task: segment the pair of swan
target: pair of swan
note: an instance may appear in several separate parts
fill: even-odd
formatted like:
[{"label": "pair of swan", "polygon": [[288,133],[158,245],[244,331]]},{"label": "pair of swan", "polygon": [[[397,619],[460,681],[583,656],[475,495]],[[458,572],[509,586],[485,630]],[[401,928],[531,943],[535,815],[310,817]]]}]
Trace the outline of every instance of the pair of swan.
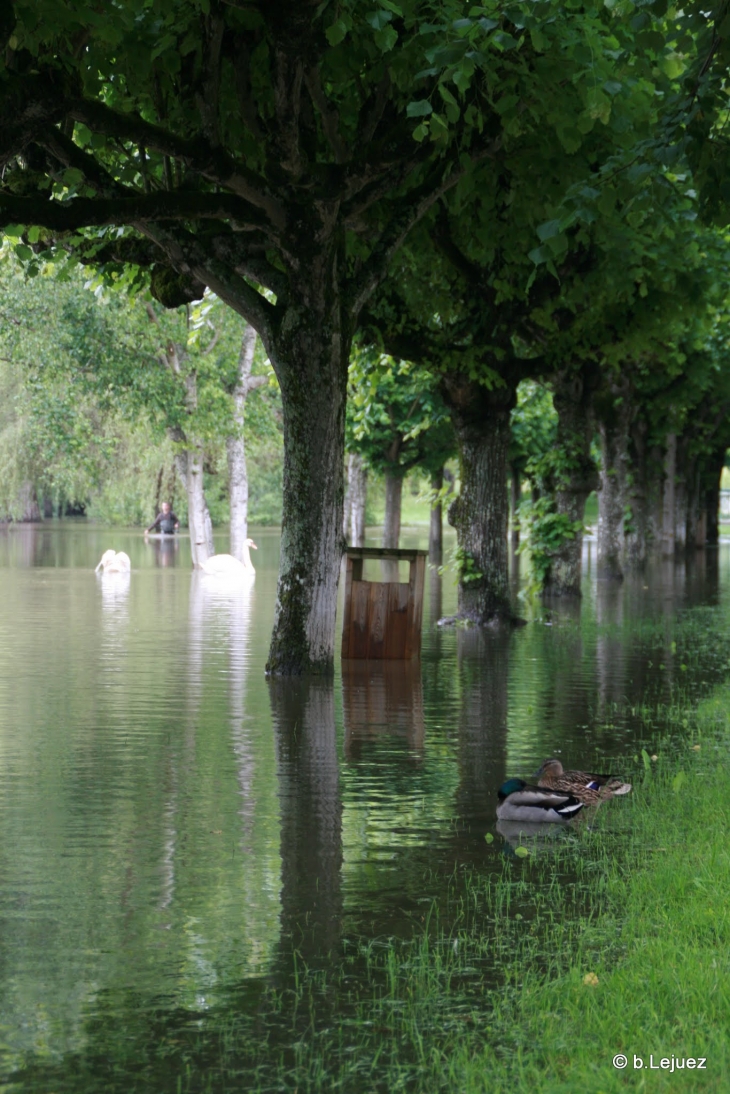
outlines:
[{"label": "pair of swan", "polygon": [[[205,574],[219,576],[237,576],[251,575],[255,573],[252,563],[245,564],[230,554],[211,555],[200,567]],[[95,573],[101,570],[105,573],[131,573],[131,562],[129,556],[123,551],[117,552],[111,549],[104,552],[100,561],[96,567]],[[248,548],[257,549],[257,545],[250,539],[246,540]]]}]

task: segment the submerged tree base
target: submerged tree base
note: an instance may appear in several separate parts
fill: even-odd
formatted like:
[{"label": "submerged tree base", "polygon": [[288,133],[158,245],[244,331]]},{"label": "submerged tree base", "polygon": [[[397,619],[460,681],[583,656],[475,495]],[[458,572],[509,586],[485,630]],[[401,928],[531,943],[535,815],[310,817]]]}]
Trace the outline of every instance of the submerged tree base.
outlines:
[{"label": "submerged tree base", "polygon": [[501,628],[520,627],[527,624],[527,620],[515,615],[509,611],[497,611],[490,617],[486,619],[476,619],[465,613],[458,613],[454,615],[440,618],[437,622],[438,627],[476,627],[496,629]]}]

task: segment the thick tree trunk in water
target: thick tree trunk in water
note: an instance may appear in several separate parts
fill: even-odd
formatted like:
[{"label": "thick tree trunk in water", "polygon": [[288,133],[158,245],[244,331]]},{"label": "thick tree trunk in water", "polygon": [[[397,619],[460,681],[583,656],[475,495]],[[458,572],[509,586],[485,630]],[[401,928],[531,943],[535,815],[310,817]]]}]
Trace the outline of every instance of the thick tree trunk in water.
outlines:
[{"label": "thick tree trunk in water", "polygon": [[[248,568],[253,569],[248,544],[248,497],[249,493],[244,434],[244,425],[246,400],[252,387],[251,378],[257,335],[253,327],[248,326],[244,332],[239,360],[238,382],[233,392],[235,432],[227,441],[227,453],[229,476],[231,554]],[[264,383],[264,377],[256,378]]]},{"label": "thick tree trunk in water", "polygon": [[[307,304],[308,292],[302,287],[303,305],[291,309],[267,349],[280,381],[284,420],[284,477],[281,555],[275,621],[266,672],[281,675],[332,672],[334,665],[335,613],[343,540],[344,419],[350,332],[342,329],[337,288],[325,283],[334,271],[321,265],[308,271],[312,300]],[[323,296],[329,291],[329,307],[325,307]]]},{"label": "thick tree trunk in water", "polygon": [[688,446],[688,438],[680,437],[677,441],[676,470],[675,481],[675,552],[679,553],[684,551],[688,545],[689,508],[690,504],[691,484],[693,473],[693,466],[688,466],[687,452]]},{"label": "thick tree trunk in water", "polygon": [[386,471],[385,478],[385,511],[382,544],[383,548],[398,548],[400,536],[402,496],[403,477]]},{"label": "thick tree trunk in water", "polygon": [[510,414],[515,398],[515,388],[511,386],[490,391],[463,375],[454,374],[444,378],[442,393],[450,410],[457,438],[461,472],[461,495],[449,506],[448,519],[457,532],[459,567],[458,601],[460,617],[478,624],[487,624],[513,618],[509,599],[507,458],[510,439]]},{"label": "thick tree trunk in water", "polygon": [[205,498],[203,487],[203,447],[196,444],[178,452],[175,458],[178,474],[186,491],[188,507],[188,523],[191,547],[192,564],[195,569],[201,568],[203,563],[214,554],[212,523]]},{"label": "thick tree trunk in water", "polygon": [[662,553],[665,557],[674,555],[675,549],[676,515],[675,501],[676,479],[677,435],[672,433],[667,435],[664,464],[663,517],[662,524]]},{"label": "thick tree trunk in water", "polygon": [[664,478],[664,455],[661,448],[655,446],[648,452],[645,480],[646,484],[645,491],[646,501],[645,505],[647,538],[647,550],[653,552],[661,552],[663,532]]},{"label": "thick tree trunk in water", "polygon": [[[430,513],[429,542],[429,562],[435,566],[441,566],[443,559],[443,508],[442,503],[439,499],[432,507]],[[441,491],[443,484],[443,469],[433,473],[431,477],[431,488],[436,492]]]},{"label": "thick tree trunk in water", "polygon": [[587,497],[598,486],[598,474],[590,450],[593,428],[590,400],[590,392],[586,390],[585,378],[581,372],[569,372],[557,375],[553,383],[554,406],[558,414],[558,428],[557,445],[569,458],[569,465],[554,485],[555,511],[580,528],[553,553],[544,590],[545,595],[581,596],[583,522]]},{"label": "thick tree trunk in water", "polygon": [[42,516],[38,502],[37,493],[34,484],[29,481],[24,481],[21,486],[18,497],[18,509],[19,515],[18,520],[21,522],[38,522],[42,520]]},{"label": "thick tree trunk in water", "polygon": [[519,546],[520,538],[519,509],[521,499],[521,478],[519,469],[515,463],[510,465],[510,506],[512,521],[512,528],[511,537],[513,551]]}]

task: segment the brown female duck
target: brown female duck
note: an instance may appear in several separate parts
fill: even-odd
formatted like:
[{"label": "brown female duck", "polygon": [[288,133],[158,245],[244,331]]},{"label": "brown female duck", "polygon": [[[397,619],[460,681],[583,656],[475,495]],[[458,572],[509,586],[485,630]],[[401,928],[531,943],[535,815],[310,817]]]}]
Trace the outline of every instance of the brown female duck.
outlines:
[{"label": "brown female duck", "polygon": [[630,793],[632,785],[613,775],[603,775],[573,770],[565,771],[561,762],[553,758],[545,761],[537,773],[537,786],[568,793],[589,805],[597,804],[610,798]]}]

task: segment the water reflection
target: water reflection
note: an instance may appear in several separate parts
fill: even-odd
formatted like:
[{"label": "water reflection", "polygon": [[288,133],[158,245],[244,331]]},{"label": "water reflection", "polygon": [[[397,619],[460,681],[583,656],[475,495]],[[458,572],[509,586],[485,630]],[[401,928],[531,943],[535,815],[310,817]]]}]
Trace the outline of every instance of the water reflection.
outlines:
[{"label": "water reflection", "polygon": [[276,747],[281,823],[281,917],[284,959],[288,967],[292,946],[308,961],[327,955],[337,948],[341,931],[342,896],[341,879],[342,853],[342,814],[335,726],[334,685],[332,681],[316,679],[273,680],[268,682]]},{"label": "water reflection", "polygon": [[365,744],[385,734],[401,740],[407,747],[411,756],[423,749],[425,732],[423,693],[420,661],[347,661],[342,668],[343,718],[344,724],[345,757],[353,762],[360,758]]}]

